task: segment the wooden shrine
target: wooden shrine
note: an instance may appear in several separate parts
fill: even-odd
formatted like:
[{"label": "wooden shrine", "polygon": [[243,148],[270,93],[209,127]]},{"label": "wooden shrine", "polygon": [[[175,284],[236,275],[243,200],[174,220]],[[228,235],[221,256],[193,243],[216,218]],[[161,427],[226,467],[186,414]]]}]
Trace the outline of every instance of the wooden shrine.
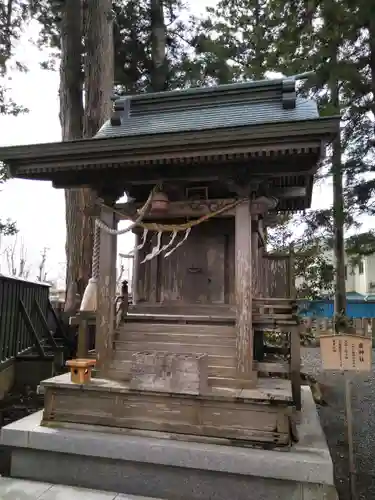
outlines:
[{"label": "wooden shrine", "polygon": [[[304,210],[310,206],[314,176],[326,144],[338,133],[339,117],[319,117],[315,102],[297,97],[293,78],[124,97],[115,101],[112,117],[91,140],[6,148],[0,149],[0,159],[7,163],[14,177],[52,181],[56,188],[88,186],[97,191],[101,222],[108,228],[116,229],[120,219],[136,220],[152,192],[151,205],[134,228],[137,250],[134,258],[133,303],[117,322],[115,313],[116,237],[103,230],[100,236],[99,306],[96,315],[96,375],[86,385],[73,384],[68,374],[44,382],[45,394],[44,425],[78,426],[87,424],[140,431],[164,432],[187,439],[217,439],[231,442],[275,446],[288,445],[292,439],[293,418],[301,408],[299,330],[295,304],[292,255],[269,255],[266,250],[266,230],[276,213]],[[264,332],[278,330],[285,336],[284,361],[271,356],[275,350],[266,345]],[[131,201],[121,205],[116,203],[125,191]]]}]

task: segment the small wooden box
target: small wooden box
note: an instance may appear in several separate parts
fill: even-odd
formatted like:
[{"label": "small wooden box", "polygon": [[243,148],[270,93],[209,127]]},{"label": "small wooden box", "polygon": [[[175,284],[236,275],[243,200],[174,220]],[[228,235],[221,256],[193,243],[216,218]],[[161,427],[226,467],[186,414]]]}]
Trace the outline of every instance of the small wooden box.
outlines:
[{"label": "small wooden box", "polygon": [[91,380],[91,376],[92,370],[96,363],[96,359],[82,359],[84,358],[79,359],[68,360],[65,365],[70,368],[71,374],[71,381],[76,384],[88,384]]},{"label": "small wooden box", "polygon": [[351,334],[326,334],[320,336],[320,345],[322,366],[324,370],[345,371],[355,371],[360,372],[371,371],[372,355],[372,338],[366,336]]}]

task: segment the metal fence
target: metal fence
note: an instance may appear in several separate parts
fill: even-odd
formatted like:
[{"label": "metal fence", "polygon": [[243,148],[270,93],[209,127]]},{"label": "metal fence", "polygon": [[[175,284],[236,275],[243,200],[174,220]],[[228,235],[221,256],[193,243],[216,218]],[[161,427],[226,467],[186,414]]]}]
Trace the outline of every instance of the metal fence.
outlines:
[{"label": "metal fence", "polygon": [[0,364],[6,361],[13,359],[19,354],[26,351],[34,346],[43,351],[41,345],[46,329],[46,324],[45,319],[48,315],[49,305],[49,285],[42,283],[32,282],[0,275]]}]

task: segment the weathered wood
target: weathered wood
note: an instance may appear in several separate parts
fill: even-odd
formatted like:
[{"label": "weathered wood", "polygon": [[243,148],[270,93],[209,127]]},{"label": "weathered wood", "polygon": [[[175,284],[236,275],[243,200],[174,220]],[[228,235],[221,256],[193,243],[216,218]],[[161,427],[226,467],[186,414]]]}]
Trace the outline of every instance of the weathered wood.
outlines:
[{"label": "weathered wood", "polygon": [[77,358],[86,358],[88,354],[89,342],[88,319],[89,321],[90,315],[88,314],[84,314],[80,313],[78,317],[79,322],[78,325],[78,335]]},{"label": "weathered wood", "polygon": [[257,230],[259,224],[258,215],[252,215],[251,233],[251,237],[252,267],[252,292],[253,298],[259,296],[259,284],[260,278],[259,273],[260,273],[259,250],[259,235]]},{"label": "weathered wood", "polygon": [[236,207],[235,222],[235,257],[236,261],[235,274],[235,281],[237,316],[236,320],[237,350],[237,367],[239,375],[243,378],[253,378],[252,361],[253,346],[252,317],[252,268],[251,245],[251,224],[250,203],[247,201],[240,204]]},{"label": "weathered wood", "polygon": [[132,359],[130,377],[130,388],[138,390],[154,391],[187,394],[206,394],[208,391],[208,359],[206,354],[175,354],[144,351],[133,354]]},{"label": "weathered wood", "polygon": [[265,297],[286,298],[290,298],[290,292],[291,286],[290,259],[289,254],[264,254],[261,264],[261,268],[263,284],[263,293]]},{"label": "weathered wood", "polygon": [[[231,356],[229,355],[222,355],[208,354],[209,361],[209,365],[211,366],[236,367],[236,359],[235,355]],[[116,363],[116,361],[130,361],[134,352],[126,349],[126,344],[123,344],[124,349],[116,349],[114,353],[114,359],[112,363]]]},{"label": "weathered wood", "polygon": [[[223,355],[234,356],[236,352],[236,347],[234,342],[233,345],[216,345],[204,344],[200,345],[185,343],[184,344],[169,342],[148,342],[148,349],[151,350],[175,353],[206,353],[210,355]],[[142,341],[134,342],[127,341],[125,342],[115,341],[115,345],[116,353],[118,350],[141,351],[145,349],[145,343],[141,342]]]},{"label": "weathered wood", "polygon": [[301,377],[300,373],[301,369],[300,342],[299,328],[297,324],[291,331],[290,336],[290,376],[292,384],[292,388],[293,398],[297,411],[301,411],[302,404],[301,395]]},{"label": "weathered wood", "polygon": [[[236,377],[235,358],[225,357],[223,356],[224,359],[219,361],[218,365],[215,365],[215,357],[211,356],[208,356],[208,377],[215,377],[234,378]],[[134,353],[129,351],[128,360],[114,360],[111,364],[111,369],[108,375],[109,379],[114,380],[128,380],[130,375],[131,367],[131,360]],[[229,366],[224,366],[224,362],[230,363]],[[279,373],[277,368],[273,373]],[[270,366],[275,364],[269,363]],[[285,369],[289,372],[288,368]]]},{"label": "weathered wood", "polygon": [[[156,244],[157,236],[156,232],[149,232],[147,236],[147,243],[139,252],[139,260],[136,273],[138,285],[136,295],[138,304],[157,305],[161,303],[165,306],[178,308],[185,305],[219,305],[229,301],[233,282],[226,273],[229,266],[230,259],[235,257],[227,251],[228,239],[234,238],[234,225],[233,220],[227,219],[222,221],[213,219],[194,228],[185,243],[166,259],[162,254],[155,258],[142,263],[146,255],[150,253]],[[171,233],[162,234],[161,245],[167,244],[171,238]],[[177,238],[176,243],[183,237],[182,233]]]},{"label": "weathered wood", "polygon": [[[67,380],[63,383],[49,382],[44,385],[46,403],[43,418],[43,425],[55,425],[63,422],[105,426],[115,428],[143,429],[201,436],[207,436],[279,444],[289,444],[290,438],[288,406],[291,402],[290,388],[286,390],[288,381],[280,381],[268,390],[227,390],[205,395],[185,394],[180,395],[146,391],[131,391],[122,384],[111,383],[94,379],[89,386],[75,390],[74,385]],[[264,405],[272,399],[280,405]]]},{"label": "weathered wood", "polygon": [[120,341],[127,342],[144,342],[146,346],[149,342],[153,343],[158,342],[163,344],[174,343],[178,343],[182,345],[186,343],[195,345],[197,346],[210,344],[227,346],[235,346],[235,335],[227,336],[223,335],[207,334],[204,333],[195,335],[190,333],[184,333],[183,329],[183,325],[181,325],[181,331],[179,327],[176,331],[182,333],[167,333],[151,332],[147,333],[143,332],[132,332],[122,335],[116,336],[116,342]]},{"label": "weathered wood", "polygon": [[[225,304],[188,304],[168,303],[156,304],[140,303],[135,306],[130,306],[128,311],[129,317],[129,321],[137,320],[142,320],[141,315],[153,315],[157,317],[169,316],[177,318],[179,316],[182,321],[185,318],[194,321],[201,321],[204,317],[209,318],[221,318],[225,320],[235,320],[236,316],[235,307]],[[131,317],[133,314],[138,316]],[[144,317],[148,320],[150,318]]]},{"label": "weathered wood", "polygon": [[119,341],[123,334],[128,340],[133,334],[138,336],[138,333],[167,334],[178,334],[199,336],[204,334],[209,335],[216,335],[235,338],[235,329],[234,325],[218,324],[202,324],[196,323],[184,324],[168,323],[140,322],[131,321],[122,324],[119,329],[117,337]]},{"label": "weathered wood", "polygon": [[140,235],[136,233],[135,236],[135,249],[132,270],[132,285],[131,289],[132,295],[132,304],[135,305],[138,303],[139,289],[139,251],[137,247],[140,243]]},{"label": "weathered wood", "polygon": [[[109,367],[110,360],[112,356],[112,347],[115,315],[114,304],[116,280],[117,237],[102,230],[100,237],[100,273],[98,287],[98,307],[96,323],[96,334],[95,343],[97,355],[97,363],[96,368],[98,373],[104,377]],[[117,220],[112,210],[103,207],[101,211],[101,219],[109,228],[117,229]]]},{"label": "weathered wood", "polygon": [[[215,199],[191,201],[173,201],[169,203],[168,212],[168,218],[177,218],[194,217],[198,218],[213,212],[224,206],[232,204],[235,200],[230,198],[228,199]],[[139,203],[126,203],[124,204],[116,204],[116,209],[123,212],[125,214],[123,218],[127,218],[127,216],[132,215],[143,205]],[[234,217],[235,210],[232,207],[231,209],[219,215],[219,217]],[[146,217],[149,219],[156,219],[160,218],[160,215],[151,213]]]}]

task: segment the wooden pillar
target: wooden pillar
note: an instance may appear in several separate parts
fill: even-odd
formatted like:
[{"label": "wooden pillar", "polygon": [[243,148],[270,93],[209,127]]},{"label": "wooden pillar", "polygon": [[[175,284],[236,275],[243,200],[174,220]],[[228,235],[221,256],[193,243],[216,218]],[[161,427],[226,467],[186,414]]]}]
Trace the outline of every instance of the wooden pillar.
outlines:
[{"label": "wooden pillar", "polygon": [[258,225],[259,223],[257,215],[252,215],[251,219],[252,221],[251,245],[252,261],[252,287],[253,297],[257,297],[259,294],[259,248]]},{"label": "wooden pillar", "polygon": [[236,206],[235,219],[235,257],[236,261],[235,274],[235,295],[237,315],[236,320],[236,326],[237,366],[238,376],[244,379],[253,379],[253,343],[252,320],[252,277],[251,232],[251,222],[250,203],[246,201]]},{"label": "wooden pillar", "polygon": [[136,305],[138,300],[138,278],[139,258],[139,250],[136,249],[139,244],[140,240],[140,236],[138,232],[134,232],[135,238],[135,247],[133,263],[132,274],[132,305]]},{"label": "wooden pillar", "polygon": [[[117,236],[109,234],[103,230],[100,231],[100,257],[98,291],[98,308],[96,320],[96,331],[95,344],[97,359],[96,369],[98,373],[98,377],[105,377],[112,357],[115,313],[115,308],[114,304],[116,288],[116,270],[117,248]],[[100,219],[108,226],[117,230],[117,219],[113,211],[108,208],[104,207],[101,210]]]}]

